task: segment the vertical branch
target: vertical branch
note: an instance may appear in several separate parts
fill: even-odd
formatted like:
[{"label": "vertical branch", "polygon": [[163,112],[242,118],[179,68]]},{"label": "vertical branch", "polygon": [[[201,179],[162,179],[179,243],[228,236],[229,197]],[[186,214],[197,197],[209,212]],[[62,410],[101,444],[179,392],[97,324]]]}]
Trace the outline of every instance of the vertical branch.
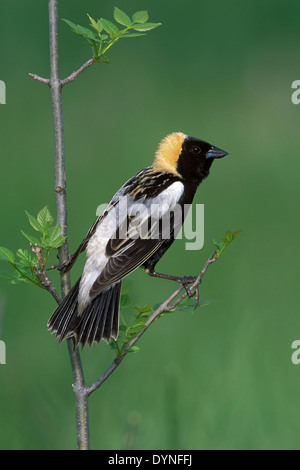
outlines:
[{"label": "vertical branch", "polygon": [[[61,92],[62,90],[62,82],[59,75],[58,29],[58,15],[57,8],[58,0],[49,0],[49,23],[50,45],[50,78],[49,83],[51,95],[55,145],[55,188],[57,212],[57,219],[61,226],[61,235],[67,237],[67,211],[66,188],[64,141],[64,133]],[[72,338],[68,340],[68,347],[71,363],[74,381],[73,386],[76,404],[76,411],[77,433],[78,449],[89,449],[88,412],[88,400],[80,357],[78,348],[74,349],[74,341]],[[63,298],[70,291],[70,274],[61,272],[61,286]],[[59,260],[61,264],[67,261],[69,256],[68,243],[68,238],[66,238],[66,243],[59,248]]]},{"label": "vertical branch", "polygon": [[[59,72],[58,34],[57,29],[58,18],[57,15],[57,0],[49,0],[49,22],[50,44],[50,86],[53,118],[55,146],[55,188],[57,212],[58,221],[61,226],[61,235],[67,237],[67,211],[66,188],[65,165],[64,142],[64,131],[62,110],[61,87]],[[62,293],[64,297],[70,289],[70,277],[69,273],[62,273],[61,278]],[[66,237],[66,243],[59,248],[59,259],[61,264],[68,260],[69,253],[68,246],[68,240]]]}]

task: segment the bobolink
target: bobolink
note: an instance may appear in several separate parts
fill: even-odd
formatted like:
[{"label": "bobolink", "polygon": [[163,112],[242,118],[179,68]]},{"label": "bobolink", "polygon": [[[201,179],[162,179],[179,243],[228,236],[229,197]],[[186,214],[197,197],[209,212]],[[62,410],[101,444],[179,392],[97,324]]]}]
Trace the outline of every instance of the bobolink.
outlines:
[{"label": "bobolink", "polygon": [[153,165],[142,170],[125,183],[115,195],[102,213],[96,220],[77,250],[65,265],[64,270],[70,269],[79,254],[87,248],[87,260],[81,277],[62,301],[48,322],[49,331],[56,333],[60,340],[73,336],[76,344],[91,345],[94,341],[98,343],[103,339],[108,342],[111,337],[117,340],[119,327],[119,305],[122,279],[141,265],[149,275],[185,282],[183,278],[156,273],[154,269],[159,260],[171,245],[183,223],[186,212],[175,209],[188,206],[192,203],[197,187],[209,174],[214,159],[226,156],[226,152],[202,140],[178,132],[171,134],[164,138],[158,147]]}]

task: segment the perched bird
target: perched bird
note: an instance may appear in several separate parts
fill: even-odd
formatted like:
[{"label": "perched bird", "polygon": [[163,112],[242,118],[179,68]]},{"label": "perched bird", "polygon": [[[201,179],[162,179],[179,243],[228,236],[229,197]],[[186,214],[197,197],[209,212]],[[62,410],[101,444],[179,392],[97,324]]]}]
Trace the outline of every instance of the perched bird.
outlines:
[{"label": "perched bird", "polygon": [[125,183],[114,196],[103,212],[96,220],[77,250],[63,267],[65,271],[69,270],[81,252],[87,249],[87,258],[82,275],[54,312],[48,323],[49,330],[56,333],[60,341],[73,336],[76,344],[91,345],[94,341],[98,343],[103,339],[108,342],[111,337],[117,340],[119,327],[119,305],[122,279],[141,265],[149,275],[174,280],[185,283],[187,279],[154,272],[156,264],[173,242],[183,223],[186,212],[181,209],[191,204],[198,186],[209,174],[211,166],[215,158],[225,157],[226,152],[202,140],[188,136],[181,132],[175,132],[165,137],[158,147],[153,164],[139,172]]}]

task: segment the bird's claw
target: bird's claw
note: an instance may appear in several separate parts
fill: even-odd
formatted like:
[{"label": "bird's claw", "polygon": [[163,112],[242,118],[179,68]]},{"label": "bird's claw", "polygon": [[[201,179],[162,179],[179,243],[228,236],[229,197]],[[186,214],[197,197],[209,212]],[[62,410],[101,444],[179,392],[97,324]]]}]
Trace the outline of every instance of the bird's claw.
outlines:
[{"label": "bird's claw", "polygon": [[197,276],[183,276],[185,277],[180,277],[178,278],[178,282],[184,285],[185,284],[189,284],[194,282],[197,278]]},{"label": "bird's claw", "polygon": [[[189,284],[194,283],[197,278],[197,276],[185,276],[183,277],[178,279],[178,283],[179,281],[185,289],[187,294],[189,298],[191,298],[195,296],[195,305],[194,309],[196,309],[198,305],[199,301],[199,296],[198,283],[195,287],[195,289],[193,292],[188,285]],[[201,282],[200,280],[199,284]]]}]

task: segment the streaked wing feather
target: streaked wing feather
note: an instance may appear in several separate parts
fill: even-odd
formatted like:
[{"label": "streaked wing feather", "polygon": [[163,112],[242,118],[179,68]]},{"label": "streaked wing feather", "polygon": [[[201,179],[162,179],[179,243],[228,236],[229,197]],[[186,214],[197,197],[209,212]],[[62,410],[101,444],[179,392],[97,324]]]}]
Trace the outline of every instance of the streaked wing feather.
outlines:
[{"label": "streaked wing feather", "polygon": [[95,296],[105,288],[121,279],[133,271],[140,266],[160,247],[163,242],[162,240],[146,239],[136,239],[131,241],[127,248],[120,253],[110,257],[105,267],[94,283],[90,291],[90,296]]}]

